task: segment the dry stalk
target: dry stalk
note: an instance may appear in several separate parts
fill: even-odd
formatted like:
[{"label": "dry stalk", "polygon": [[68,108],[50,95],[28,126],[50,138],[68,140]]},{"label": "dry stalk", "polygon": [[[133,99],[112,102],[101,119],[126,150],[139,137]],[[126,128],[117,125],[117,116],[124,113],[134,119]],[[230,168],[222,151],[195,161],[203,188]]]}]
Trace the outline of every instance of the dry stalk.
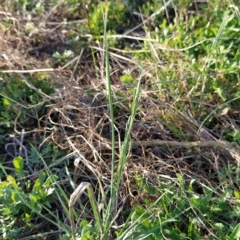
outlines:
[{"label": "dry stalk", "polygon": [[193,147],[215,147],[215,148],[219,147],[228,152],[236,161],[238,165],[239,168],[240,166],[240,149],[239,149],[236,147],[235,147],[230,143],[226,141],[204,141],[188,142],[168,141],[153,139],[155,140],[139,141],[133,141],[133,145],[137,146],[158,145],[162,145],[171,146],[188,148]]},{"label": "dry stalk", "polygon": [[103,232],[103,229],[100,217],[100,214],[97,207],[97,203],[95,197],[90,183],[88,182],[82,182],[71,195],[70,198],[68,207],[69,207],[70,218],[70,222],[73,236],[73,239],[76,240],[76,229],[74,221],[73,210],[73,208],[75,204],[80,197],[84,192],[87,188],[88,194],[88,195],[94,215],[95,219],[101,233]]},{"label": "dry stalk", "polygon": [[85,189],[91,185],[91,184],[87,182],[84,182],[80,184],[75,191],[71,194],[68,206],[69,208],[70,219],[70,223],[72,231],[73,239],[76,240],[76,229],[74,221],[73,210],[73,208],[76,202],[85,190]]}]

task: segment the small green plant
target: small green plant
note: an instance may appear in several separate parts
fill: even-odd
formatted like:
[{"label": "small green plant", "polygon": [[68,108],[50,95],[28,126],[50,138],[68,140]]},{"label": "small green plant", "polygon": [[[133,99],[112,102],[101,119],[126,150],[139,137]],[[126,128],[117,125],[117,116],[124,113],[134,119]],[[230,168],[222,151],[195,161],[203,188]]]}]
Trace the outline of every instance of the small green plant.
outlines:
[{"label": "small green plant", "polygon": [[40,14],[42,14],[44,11],[44,3],[41,1],[35,2],[37,1],[25,0],[18,0],[16,1],[21,7],[22,5],[23,9],[33,13]]},{"label": "small green plant", "polygon": [[[41,116],[45,113],[44,102],[41,95],[34,90],[26,86],[22,80],[18,78],[10,79],[6,75],[6,80],[2,84],[0,91],[0,102],[1,100],[0,109],[0,133],[4,133],[9,130],[13,129],[14,124],[16,119],[18,119],[18,123],[24,125],[24,124],[29,125],[31,121],[36,121],[36,118]],[[41,89],[42,93],[49,94],[53,93],[53,89],[46,78],[40,74],[35,74],[37,75],[28,79],[34,84],[36,88]],[[33,113],[37,114],[37,117]],[[29,118],[30,115],[33,118]]]},{"label": "small green plant", "polygon": [[[239,66],[240,52],[238,48],[239,42],[237,33],[240,29],[239,21],[237,13],[232,7],[228,7],[224,12],[222,9],[217,9],[211,21],[193,14],[188,17],[187,22],[185,16],[180,14],[169,24],[165,18],[157,25],[155,25],[155,32],[149,28],[145,27],[146,34],[152,38],[144,41],[142,47],[144,51],[136,52],[136,57],[145,64],[147,59],[153,64],[146,66],[152,74],[152,75],[159,79],[156,85],[153,81],[153,88],[157,89],[161,92],[166,92],[175,100],[178,109],[183,109],[182,100],[184,99],[188,101],[196,115],[201,115],[200,121],[204,119],[207,114],[206,109],[202,108],[201,104],[194,104],[195,101],[218,101],[223,103],[239,97]],[[155,71],[157,65],[158,67],[159,62],[163,62],[161,71]],[[229,106],[233,106],[236,102],[232,102]]]},{"label": "small green plant", "polygon": [[66,50],[64,51],[62,52],[64,53],[55,52],[53,55],[53,57],[58,61],[56,62],[62,63],[63,63],[63,64],[67,62],[67,60],[73,57],[74,57],[74,52],[70,50]]},{"label": "small green plant", "polygon": [[[49,178],[47,178],[46,173],[42,172],[35,181],[34,186],[30,181],[18,180],[11,175],[6,175],[6,180],[0,183],[0,187],[1,215],[1,221],[3,224],[1,229],[0,227],[0,233],[4,239],[15,239],[21,231],[22,232],[27,231],[28,229],[36,227],[32,221],[35,217],[43,211],[43,205],[49,206],[53,199],[52,197],[56,188],[51,187],[51,182]],[[17,175],[23,175],[22,161],[22,157],[17,157],[13,160],[14,162],[14,166],[16,170]],[[0,166],[2,171],[4,169]]]},{"label": "small green plant", "polygon": [[59,177],[51,172],[43,157],[47,159],[48,155],[57,157],[56,153],[49,146],[40,153],[33,148],[31,150],[27,164],[29,169],[42,162],[44,166],[44,169],[32,175],[33,179],[26,175],[26,160],[21,156],[15,157],[12,162],[13,170],[9,174],[4,167],[5,163],[0,163],[0,171],[2,178],[0,184],[0,199],[1,203],[0,216],[0,220],[3,224],[0,228],[0,233],[3,237],[4,240],[17,239],[20,235],[24,235],[31,230],[31,234],[38,233],[42,231],[36,223],[36,218],[40,221],[47,221],[50,226],[55,226],[60,229],[62,237],[66,236],[69,240],[70,231],[59,218],[59,216],[55,214],[54,209],[56,205],[56,201],[59,201],[62,208],[66,210],[68,216],[66,195],[61,187],[57,182]]},{"label": "small green plant", "polygon": [[[89,14],[88,23],[90,30],[93,35],[94,38],[99,39],[104,33],[104,21],[107,21],[107,29],[108,34],[111,34],[116,33],[119,27],[123,28],[128,25],[127,11],[126,7],[122,1],[118,0],[115,1],[103,2],[93,5],[93,9],[92,10]],[[104,19],[104,15],[107,8],[108,13],[107,14],[107,19],[108,20]],[[110,40],[109,44],[112,45],[115,43],[114,39]]]},{"label": "small green plant", "polygon": [[[201,239],[205,236],[210,236],[210,239],[237,239],[240,233],[239,224],[239,203],[236,203],[233,209],[228,199],[228,193],[220,198],[215,195],[215,190],[207,187],[203,186],[203,194],[199,194],[194,190],[195,180],[192,180],[189,185],[186,184],[182,176],[178,174],[179,183],[181,190],[170,182],[161,183],[159,187],[153,187],[145,178],[138,174],[136,176],[136,183],[139,188],[139,195],[146,196],[141,200],[145,203],[139,204],[132,208],[132,209],[128,219],[132,224],[126,228],[124,228],[117,234],[120,239],[141,239],[150,239],[154,240],[167,238],[172,239]],[[132,230],[133,234],[129,234]]]}]

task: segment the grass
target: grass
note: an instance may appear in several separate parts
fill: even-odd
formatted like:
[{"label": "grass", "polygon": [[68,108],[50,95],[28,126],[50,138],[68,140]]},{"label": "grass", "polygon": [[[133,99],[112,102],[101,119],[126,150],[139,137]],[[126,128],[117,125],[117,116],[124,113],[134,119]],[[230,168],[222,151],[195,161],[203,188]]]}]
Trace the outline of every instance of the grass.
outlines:
[{"label": "grass", "polygon": [[232,1],[162,1],[154,0],[150,2],[117,0],[113,2],[61,1],[57,3],[53,0],[46,4],[27,1],[3,1],[0,24],[3,54],[3,61],[0,66],[0,135],[0,239],[119,239],[240,239],[240,180],[239,175],[240,159],[239,106],[240,58],[239,43],[240,21],[239,4]]}]

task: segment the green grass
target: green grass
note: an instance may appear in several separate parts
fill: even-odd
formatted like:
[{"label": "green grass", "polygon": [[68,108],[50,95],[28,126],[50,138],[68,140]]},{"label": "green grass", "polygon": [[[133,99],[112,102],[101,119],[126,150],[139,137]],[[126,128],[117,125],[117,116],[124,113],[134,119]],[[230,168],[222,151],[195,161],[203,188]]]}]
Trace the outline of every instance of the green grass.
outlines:
[{"label": "green grass", "polygon": [[[240,239],[240,161],[239,93],[240,87],[240,5],[233,1],[212,1],[206,2],[176,1],[169,2],[156,0],[148,1],[107,1],[100,3],[96,1],[50,1],[49,5],[28,0],[24,1],[3,1],[3,9],[7,14],[0,21],[0,28],[5,33],[3,44],[5,51],[4,64],[0,65],[0,161],[0,234],[4,240],[17,239],[109,239],[211,239]],[[32,17],[28,25],[22,20],[26,14]],[[200,146],[196,142],[209,142],[209,146]],[[51,74],[40,69],[55,68]],[[229,148],[219,147],[222,140]],[[19,38],[19,45],[15,45],[16,33]],[[23,71],[35,68],[33,73]],[[16,21],[20,23],[16,31]],[[19,74],[13,70],[23,70]],[[51,36],[45,34],[50,31]]]}]

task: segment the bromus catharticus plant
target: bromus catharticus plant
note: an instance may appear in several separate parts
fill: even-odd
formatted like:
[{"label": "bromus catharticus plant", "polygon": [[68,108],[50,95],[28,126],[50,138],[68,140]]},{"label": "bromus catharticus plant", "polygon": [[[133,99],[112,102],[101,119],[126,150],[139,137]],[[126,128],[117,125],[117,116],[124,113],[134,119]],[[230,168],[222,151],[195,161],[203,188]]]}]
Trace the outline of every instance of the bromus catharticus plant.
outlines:
[{"label": "bromus catharticus plant", "polygon": [[[116,162],[115,145],[115,128],[114,119],[113,98],[113,94],[111,86],[110,72],[109,53],[107,35],[107,31],[108,1],[105,1],[106,5],[104,16],[104,37],[105,59],[105,64],[106,78],[105,80],[108,97],[109,107],[110,112],[111,132],[112,155],[111,168],[111,177],[110,194],[110,198],[106,212],[104,221],[103,230],[104,231],[102,239],[109,239],[110,230],[114,222],[117,217],[117,214],[114,214],[116,211],[118,193],[121,182],[123,170],[127,161],[129,153],[131,149],[131,139],[130,141],[131,134],[131,130],[134,122],[135,116],[139,102],[140,95],[141,73],[141,68],[140,73],[137,85],[133,94],[133,99],[131,107],[131,113],[127,122],[126,127],[125,137],[120,149],[120,158],[118,159],[118,163]],[[116,165],[117,163],[117,172],[113,171],[116,169]]]},{"label": "bromus catharticus plant", "polygon": [[73,207],[76,202],[87,189],[87,194],[89,198],[94,217],[95,225],[96,227],[94,231],[98,233],[98,239],[107,240],[113,238],[111,231],[116,220],[119,215],[119,212],[117,208],[117,201],[122,178],[123,171],[128,158],[129,154],[131,150],[131,131],[134,121],[137,109],[139,105],[141,77],[142,75],[141,71],[141,67],[139,67],[139,78],[133,94],[130,110],[129,118],[126,124],[126,128],[124,140],[119,147],[120,151],[117,160],[116,148],[119,148],[116,145],[116,135],[115,133],[117,129],[115,125],[114,104],[113,92],[111,83],[109,54],[107,30],[108,8],[108,1],[105,1],[105,6],[103,15],[104,19],[104,34],[103,38],[105,66],[105,85],[109,106],[110,119],[111,143],[111,176],[110,185],[105,191],[105,196],[108,196],[109,200],[107,206],[100,212],[98,208],[99,204],[95,199],[93,191],[92,186],[89,182],[82,182],[76,189],[72,194],[69,201],[69,214],[72,232],[73,240],[77,239],[77,232],[79,232],[75,224],[73,212],[74,211]]}]

